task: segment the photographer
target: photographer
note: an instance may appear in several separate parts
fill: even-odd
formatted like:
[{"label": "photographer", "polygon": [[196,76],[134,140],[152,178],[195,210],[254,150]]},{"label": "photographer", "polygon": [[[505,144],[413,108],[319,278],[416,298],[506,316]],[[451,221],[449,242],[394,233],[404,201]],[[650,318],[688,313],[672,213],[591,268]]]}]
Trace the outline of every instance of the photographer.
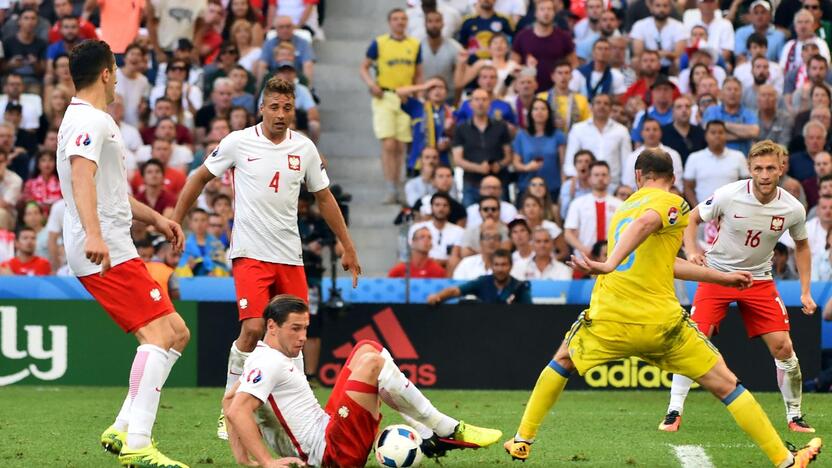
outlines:
[{"label": "photographer", "polygon": [[438,293],[429,295],[427,299],[428,304],[437,305],[446,300],[456,297],[474,295],[483,304],[531,304],[530,284],[526,281],[520,281],[509,275],[512,267],[512,255],[508,250],[498,249],[492,256],[491,266],[492,274],[483,275],[476,279],[457,286],[452,286],[444,289]]}]

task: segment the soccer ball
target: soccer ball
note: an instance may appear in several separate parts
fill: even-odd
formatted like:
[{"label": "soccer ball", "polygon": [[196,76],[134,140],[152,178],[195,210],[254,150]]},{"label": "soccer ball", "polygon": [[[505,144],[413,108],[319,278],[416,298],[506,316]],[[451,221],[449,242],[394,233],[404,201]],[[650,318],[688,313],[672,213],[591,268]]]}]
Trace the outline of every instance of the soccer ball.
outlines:
[{"label": "soccer ball", "polygon": [[375,454],[377,460],[382,466],[398,468],[415,467],[419,465],[423,456],[420,446],[423,440],[414,428],[406,425],[392,425],[384,428],[379,434],[374,445]]}]

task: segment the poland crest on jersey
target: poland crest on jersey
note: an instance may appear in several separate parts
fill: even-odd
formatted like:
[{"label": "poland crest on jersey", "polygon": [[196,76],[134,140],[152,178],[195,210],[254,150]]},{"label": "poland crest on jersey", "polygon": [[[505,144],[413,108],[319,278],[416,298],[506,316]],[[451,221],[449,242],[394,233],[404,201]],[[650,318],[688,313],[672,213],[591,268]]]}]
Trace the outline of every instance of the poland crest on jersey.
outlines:
[{"label": "poland crest on jersey", "polygon": [[785,220],[785,218],[780,216],[772,216],[771,224],[770,226],[770,230],[775,231],[782,231],[784,226]]},{"label": "poland crest on jersey", "polygon": [[300,171],[301,167],[301,160],[299,155],[295,155],[289,154],[288,157],[288,166],[290,170],[299,171]]}]

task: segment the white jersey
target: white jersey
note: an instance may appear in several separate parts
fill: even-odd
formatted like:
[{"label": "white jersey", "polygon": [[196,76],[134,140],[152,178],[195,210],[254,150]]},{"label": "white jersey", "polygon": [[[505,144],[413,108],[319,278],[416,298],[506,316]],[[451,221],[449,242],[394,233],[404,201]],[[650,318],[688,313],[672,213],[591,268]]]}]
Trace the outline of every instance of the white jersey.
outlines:
[{"label": "white jersey", "polygon": [[252,127],[233,132],[224,138],[210,156],[205,159],[204,166],[215,176],[220,177],[230,168],[232,172],[235,213],[229,258],[245,257],[268,262],[292,265],[303,265],[301,241],[298,230],[297,217],[297,207],[301,184],[305,183],[309,192],[317,192],[329,187],[329,179],[316,147],[308,138],[295,131],[288,131],[286,138],[277,146],[264,136],[260,123]]},{"label": "white jersey", "polygon": [[320,466],[326,445],[325,431],[330,419],[316,399],[303,373],[289,357],[260,341],[255,349],[246,360],[237,392],[243,392],[252,395],[263,403],[255,413],[255,419],[267,444],[282,457],[292,456],[299,457],[311,466]]},{"label": "white jersey", "polygon": [[97,109],[87,102],[74,96],[64,115],[58,134],[57,168],[62,194],[67,206],[63,226],[63,237],[67,262],[73,274],[79,277],[99,273],[102,266],[93,264],[85,256],[84,247],[86,236],[79,217],[72,188],[70,157],[77,156],[96,162],[97,168],[95,175],[97,198],[97,210],[103,238],[109,250],[112,267],[138,256],[131,237],[130,231],[133,218],[128,195],[129,191],[124,162],[125,149],[118,124],[107,113]]},{"label": "white jersey", "polygon": [[765,205],[761,204],[753,193],[751,180],[747,179],[734,182],[717,189],[712,196],[698,206],[700,216],[705,222],[717,219],[719,223],[718,235],[713,245],[706,255],[707,265],[721,271],[750,271],[755,279],[771,279],[771,263],[774,246],[787,230],[793,239],[802,240],[808,237],[805,225],[805,209],[799,201],[785,190],[778,187],[776,198]]}]

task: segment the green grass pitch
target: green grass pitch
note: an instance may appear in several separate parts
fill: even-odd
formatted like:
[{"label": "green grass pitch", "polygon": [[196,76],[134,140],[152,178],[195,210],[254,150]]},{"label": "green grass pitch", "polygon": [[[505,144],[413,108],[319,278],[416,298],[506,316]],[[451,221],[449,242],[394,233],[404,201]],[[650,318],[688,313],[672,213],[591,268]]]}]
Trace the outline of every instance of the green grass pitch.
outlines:
[{"label": "green grass pitch", "polygon": [[[721,403],[700,391],[690,395],[681,432],[676,434],[659,433],[656,429],[667,405],[667,393],[658,391],[567,392],[545,422],[528,463],[510,462],[501,446],[453,453],[442,461],[444,466],[585,467],[681,467],[673,449],[673,445],[696,445],[703,448],[716,467],[769,467],[765,458],[736,427]],[[0,389],[0,467],[117,467],[116,458],[106,453],[98,446],[98,436],[112,421],[126,390],[121,388],[45,387],[15,386]],[[226,444],[214,437],[221,390],[217,389],[174,389],[165,389],[154,434],[164,452],[195,467],[231,467],[234,463]],[[502,429],[506,438],[515,430],[528,395],[527,391],[448,391],[428,390],[427,394],[440,410],[471,423]],[[811,394],[804,397],[804,411],[821,436],[831,436],[827,443],[832,443],[832,396]],[[782,436],[796,445],[804,445],[810,436],[786,432],[783,404],[778,393],[756,395]],[[825,453],[814,466],[832,467],[832,453]],[[401,421],[386,410],[382,426]],[[325,402],[326,390],[318,392],[319,399]],[[424,461],[422,466],[437,466],[431,461]]]}]

